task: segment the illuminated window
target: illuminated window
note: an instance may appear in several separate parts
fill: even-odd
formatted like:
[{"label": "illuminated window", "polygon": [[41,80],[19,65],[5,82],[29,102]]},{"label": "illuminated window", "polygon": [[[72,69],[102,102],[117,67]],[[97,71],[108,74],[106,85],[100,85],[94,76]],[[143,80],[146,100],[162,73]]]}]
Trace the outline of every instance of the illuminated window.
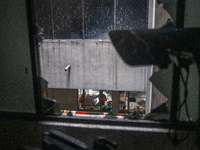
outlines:
[{"label": "illuminated window", "polygon": [[97,111],[101,111],[106,112],[112,111],[112,92],[110,91],[95,90],[91,89],[79,89],[78,92],[78,109],[81,110]]}]

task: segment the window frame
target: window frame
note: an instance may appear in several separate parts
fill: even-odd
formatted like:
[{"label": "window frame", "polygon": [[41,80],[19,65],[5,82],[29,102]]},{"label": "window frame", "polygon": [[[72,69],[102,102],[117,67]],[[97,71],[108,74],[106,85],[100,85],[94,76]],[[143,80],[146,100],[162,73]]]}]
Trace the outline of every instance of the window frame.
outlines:
[{"label": "window frame", "polygon": [[194,131],[196,125],[193,121],[192,123],[186,122],[180,122],[180,121],[175,124],[174,124],[169,121],[163,121],[141,120],[122,120],[112,119],[86,118],[76,117],[62,116],[44,115],[42,112],[42,99],[40,89],[40,84],[39,79],[40,69],[38,59],[39,61],[38,49],[35,24],[34,13],[34,2],[32,1],[26,1],[27,7],[27,17],[28,21],[29,37],[31,53],[31,59],[34,89],[35,103],[36,114],[32,114],[15,112],[6,112],[0,111],[0,115],[2,116],[2,119],[14,119],[19,120],[23,119],[24,120],[31,120],[31,121],[35,120],[40,122],[45,121],[50,122],[48,121],[55,122],[78,123],[99,124],[105,125],[126,126],[138,127],[157,128],[161,128],[166,129],[177,128],[180,130],[189,130]]}]

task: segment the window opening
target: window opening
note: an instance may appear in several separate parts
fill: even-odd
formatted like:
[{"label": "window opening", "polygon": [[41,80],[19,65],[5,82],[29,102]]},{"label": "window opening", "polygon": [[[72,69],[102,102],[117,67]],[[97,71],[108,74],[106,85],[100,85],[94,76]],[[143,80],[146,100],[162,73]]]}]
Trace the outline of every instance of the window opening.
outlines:
[{"label": "window opening", "polygon": [[78,92],[78,109],[81,110],[93,111],[93,112],[97,111],[106,112],[112,111],[112,91],[95,90],[93,89],[79,89]]},{"label": "window opening", "polygon": [[[117,1],[115,0],[104,3],[104,1],[83,0],[82,2],[74,0],[75,1],[38,1],[34,1],[35,9],[35,19],[38,26],[44,29],[44,36],[47,42],[39,47],[45,51],[39,53],[41,68],[43,68],[42,72],[48,80],[48,86],[46,96],[54,102],[59,104],[62,110],[67,110],[64,112],[73,111],[102,112],[124,112],[129,113],[133,112],[136,106],[136,110],[140,111],[144,114],[145,110],[146,100],[150,95],[145,93],[146,99],[134,97],[132,96],[138,92],[130,91],[121,92],[119,96],[115,96],[117,104],[114,103],[112,91],[103,91],[107,88],[100,90],[92,90],[96,87],[85,86],[92,89],[75,89],[78,88],[86,88],[83,86],[78,86],[88,79],[85,78],[74,86],[68,86],[75,73],[72,75],[74,65],[71,61],[82,63],[89,62],[93,68],[98,69],[99,65],[95,63],[100,58],[105,58],[110,51],[110,45],[107,45],[106,54],[94,55],[94,57],[90,57],[89,54],[85,57],[80,57],[80,59],[75,59],[82,50],[86,51],[92,47],[94,53],[94,42],[97,50],[102,50],[106,48],[103,47],[109,38],[108,33],[111,30],[121,30],[144,29],[148,29],[148,13],[149,5],[148,0],[139,0]],[[107,76],[113,68],[109,66],[114,63],[110,60],[115,59],[112,55],[105,61],[109,62],[103,68],[109,68],[108,74],[106,71],[103,77],[107,78]],[[90,69],[82,71],[79,64],[74,68],[80,71],[83,76],[88,76],[84,73],[89,71],[92,76],[97,76],[98,73],[94,74],[94,69]],[[69,64],[72,65],[68,71],[64,72],[64,68]],[[116,71],[114,73],[118,78],[122,75],[117,73],[120,72],[115,67]],[[95,41],[91,44],[92,39],[99,39],[106,42]],[[88,45],[86,47],[78,49],[83,45]],[[104,100],[104,94],[107,95],[106,100]],[[82,43],[83,39],[89,42]],[[110,87],[106,89],[117,90]],[[143,70],[142,75],[148,70]],[[59,84],[65,85],[60,87]],[[67,82],[63,82],[66,78]],[[67,56],[71,56],[68,59]],[[110,78],[108,79],[112,80],[114,79]],[[58,81],[57,79],[63,79]],[[53,40],[48,40],[49,39],[55,39]]]},{"label": "window opening", "polygon": [[119,112],[124,113],[138,112],[141,115],[139,116],[144,116],[145,114],[146,98],[146,92],[140,91],[142,92],[130,91],[120,91],[120,95],[119,108]]}]

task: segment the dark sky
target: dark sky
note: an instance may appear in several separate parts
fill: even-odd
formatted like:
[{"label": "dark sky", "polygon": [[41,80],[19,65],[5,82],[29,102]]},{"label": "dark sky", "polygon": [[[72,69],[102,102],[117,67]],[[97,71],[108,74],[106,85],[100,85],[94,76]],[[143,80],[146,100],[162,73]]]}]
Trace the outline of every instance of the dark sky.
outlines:
[{"label": "dark sky", "polygon": [[108,32],[111,30],[144,29],[148,27],[148,0],[72,0],[35,0],[35,11],[36,21],[40,27],[44,28],[44,33],[45,39],[108,39]]}]

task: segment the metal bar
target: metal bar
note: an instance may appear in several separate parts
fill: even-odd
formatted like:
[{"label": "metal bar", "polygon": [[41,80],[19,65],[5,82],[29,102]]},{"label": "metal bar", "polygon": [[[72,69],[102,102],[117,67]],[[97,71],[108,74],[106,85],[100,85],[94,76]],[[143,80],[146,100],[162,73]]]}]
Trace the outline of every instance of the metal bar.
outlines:
[{"label": "metal bar", "polygon": [[[145,127],[129,126],[112,125],[95,124],[88,123],[90,124],[76,123],[60,122],[44,121],[43,121],[39,123],[46,126],[50,126],[67,127],[73,128],[88,129],[102,130],[102,128],[105,132],[105,130],[116,131],[114,130],[121,131],[135,131],[144,133],[145,132],[151,132],[156,133],[154,132],[163,133],[169,133],[169,129],[162,128],[150,127]],[[170,133],[174,131],[172,130],[171,130]],[[112,121],[114,121],[113,119]]]},{"label": "metal bar", "polygon": [[156,0],[150,0],[148,1],[149,5],[148,20],[148,29],[154,29],[155,27],[155,8]]},{"label": "metal bar", "polygon": [[67,67],[65,69],[65,71],[69,70],[71,66],[71,64],[67,65]]},{"label": "metal bar", "polygon": [[30,46],[31,60],[32,71],[33,85],[34,91],[35,107],[37,118],[38,120],[40,117],[40,116],[43,112],[42,108],[42,104],[41,89],[39,80],[38,76],[40,75],[40,70],[38,49],[37,42],[36,34],[35,23],[35,18],[34,5],[34,1],[26,1],[27,16],[28,26],[28,30]]},{"label": "metal bar", "polygon": [[[175,63],[173,63],[173,69],[172,90],[172,94],[171,98],[172,98],[171,102],[170,119],[171,122],[176,122],[177,120],[177,114],[178,104],[180,100],[180,68],[178,65],[177,67]],[[185,0],[178,0],[177,4],[176,19],[176,28],[183,28],[184,26],[184,22],[185,6]],[[178,50],[181,51],[181,49]],[[178,55],[177,57],[179,57]],[[178,59],[179,61],[179,58]]]},{"label": "metal bar", "polygon": [[[196,62],[198,71],[198,77],[199,87],[198,91],[199,89],[199,95],[198,98],[199,96],[199,101],[198,106],[199,110],[198,114],[198,118],[200,118],[200,56],[197,56],[196,54],[196,60],[195,58]],[[200,119],[199,122],[200,124]],[[199,136],[199,138],[200,138],[200,137]]]},{"label": "metal bar", "polygon": [[85,89],[83,89],[83,110],[85,110]]},{"label": "metal bar", "polygon": [[171,104],[170,119],[171,122],[176,122],[177,120],[177,113],[178,103],[180,99],[180,69],[174,62],[173,66],[173,70],[172,85],[172,89]]},{"label": "metal bar", "polygon": [[128,112],[130,112],[130,105],[129,107],[130,103],[129,105],[130,101],[130,92],[128,90]]},{"label": "metal bar", "polygon": [[184,26],[184,22],[185,8],[185,0],[178,0],[177,3],[176,19],[176,28],[183,28]]},{"label": "metal bar", "polygon": [[99,96],[99,101],[100,109],[102,112],[102,107],[103,99],[102,93],[103,95],[103,93],[100,89]]}]

